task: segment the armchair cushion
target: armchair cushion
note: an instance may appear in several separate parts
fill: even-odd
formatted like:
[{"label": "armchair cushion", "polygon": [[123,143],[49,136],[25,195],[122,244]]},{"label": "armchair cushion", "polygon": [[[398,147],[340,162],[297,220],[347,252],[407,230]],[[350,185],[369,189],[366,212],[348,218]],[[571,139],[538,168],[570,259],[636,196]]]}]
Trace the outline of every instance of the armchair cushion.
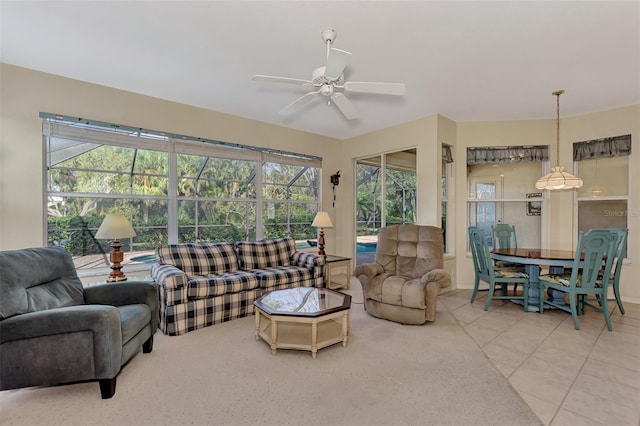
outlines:
[{"label": "armchair cushion", "polygon": [[419,309],[426,309],[426,301],[424,295],[424,285],[420,279],[415,279],[404,276],[394,275],[388,273],[384,273],[373,278],[367,285],[367,296],[372,300],[389,305],[402,306]]},{"label": "armchair cushion", "polygon": [[125,344],[129,342],[132,338],[136,336],[145,325],[151,323],[151,311],[147,304],[131,304],[118,307],[116,308],[119,312],[122,335],[122,343]]},{"label": "armchair cushion", "polygon": [[[0,288],[0,320],[21,314],[62,307],[84,304],[82,284],[75,271],[71,256],[59,256],[53,257],[38,249],[22,249],[24,250],[5,251],[0,258],[0,274],[3,284]],[[51,248],[65,254],[67,252],[62,248]]]}]

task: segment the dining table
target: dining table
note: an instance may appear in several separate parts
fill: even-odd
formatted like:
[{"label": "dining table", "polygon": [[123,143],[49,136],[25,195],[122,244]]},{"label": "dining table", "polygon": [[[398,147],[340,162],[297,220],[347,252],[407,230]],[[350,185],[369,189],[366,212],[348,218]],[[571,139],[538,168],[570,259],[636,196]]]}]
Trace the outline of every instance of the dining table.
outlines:
[{"label": "dining table", "polygon": [[[500,249],[496,248],[491,251],[491,256],[494,260],[520,264],[524,266],[525,271],[529,276],[529,286],[528,305],[527,310],[536,312],[539,311],[539,278],[542,265],[549,267],[549,274],[562,274],[566,268],[574,266],[575,251],[569,250],[526,248],[510,248]],[[548,288],[547,294],[550,300],[557,304],[565,304],[564,299],[565,293]],[[522,300],[514,300],[514,303],[524,304]]]}]

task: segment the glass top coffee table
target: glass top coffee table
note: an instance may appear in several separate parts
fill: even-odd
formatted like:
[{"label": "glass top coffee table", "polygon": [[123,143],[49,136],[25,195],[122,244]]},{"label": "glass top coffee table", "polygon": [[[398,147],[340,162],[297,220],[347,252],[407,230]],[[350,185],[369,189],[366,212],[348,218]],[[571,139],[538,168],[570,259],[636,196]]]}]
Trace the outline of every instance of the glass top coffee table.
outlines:
[{"label": "glass top coffee table", "polygon": [[319,349],[341,342],[346,348],[348,337],[349,315],[351,296],[325,288],[297,287],[297,288],[269,291],[254,301],[255,311],[255,336],[256,340],[262,339],[270,345],[272,353],[275,355],[278,348],[310,351],[314,360]]}]

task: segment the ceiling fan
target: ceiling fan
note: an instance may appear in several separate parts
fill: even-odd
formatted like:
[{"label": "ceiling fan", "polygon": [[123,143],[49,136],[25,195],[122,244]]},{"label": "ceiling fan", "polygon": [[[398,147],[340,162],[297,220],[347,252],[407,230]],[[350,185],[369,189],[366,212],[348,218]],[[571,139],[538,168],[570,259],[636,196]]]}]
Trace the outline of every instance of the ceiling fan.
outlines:
[{"label": "ceiling fan", "polygon": [[254,75],[252,80],[259,81],[296,84],[314,88],[309,92],[278,111],[280,115],[288,115],[293,114],[312,101],[320,94],[329,98],[329,105],[332,101],[349,121],[358,117],[358,112],[354,106],[346,97],[344,93],[355,92],[402,96],[407,92],[404,83],[362,82],[345,82],[343,72],[351,56],[350,52],[330,47],[336,38],[336,30],[324,30],[320,33],[327,47],[327,60],[326,65],[315,69],[310,80],[262,75]]}]

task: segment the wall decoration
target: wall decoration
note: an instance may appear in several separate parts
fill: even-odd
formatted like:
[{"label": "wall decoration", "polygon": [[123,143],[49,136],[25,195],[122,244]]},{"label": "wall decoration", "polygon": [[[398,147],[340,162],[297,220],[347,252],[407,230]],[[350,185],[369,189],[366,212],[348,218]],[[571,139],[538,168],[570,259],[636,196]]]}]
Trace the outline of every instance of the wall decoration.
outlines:
[{"label": "wall decoration", "polygon": [[335,189],[339,184],[340,175],[340,171],[339,169],[336,173],[330,176],[330,180],[332,184],[333,188],[333,202],[332,206],[335,208],[336,195],[335,194]]},{"label": "wall decoration", "polygon": [[[526,209],[526,216],[541,216],[541,208],[542,206],[541,201],[531,201],[527,202]],[[525,198],[542,198],[542,193],[527,193]]]}]

